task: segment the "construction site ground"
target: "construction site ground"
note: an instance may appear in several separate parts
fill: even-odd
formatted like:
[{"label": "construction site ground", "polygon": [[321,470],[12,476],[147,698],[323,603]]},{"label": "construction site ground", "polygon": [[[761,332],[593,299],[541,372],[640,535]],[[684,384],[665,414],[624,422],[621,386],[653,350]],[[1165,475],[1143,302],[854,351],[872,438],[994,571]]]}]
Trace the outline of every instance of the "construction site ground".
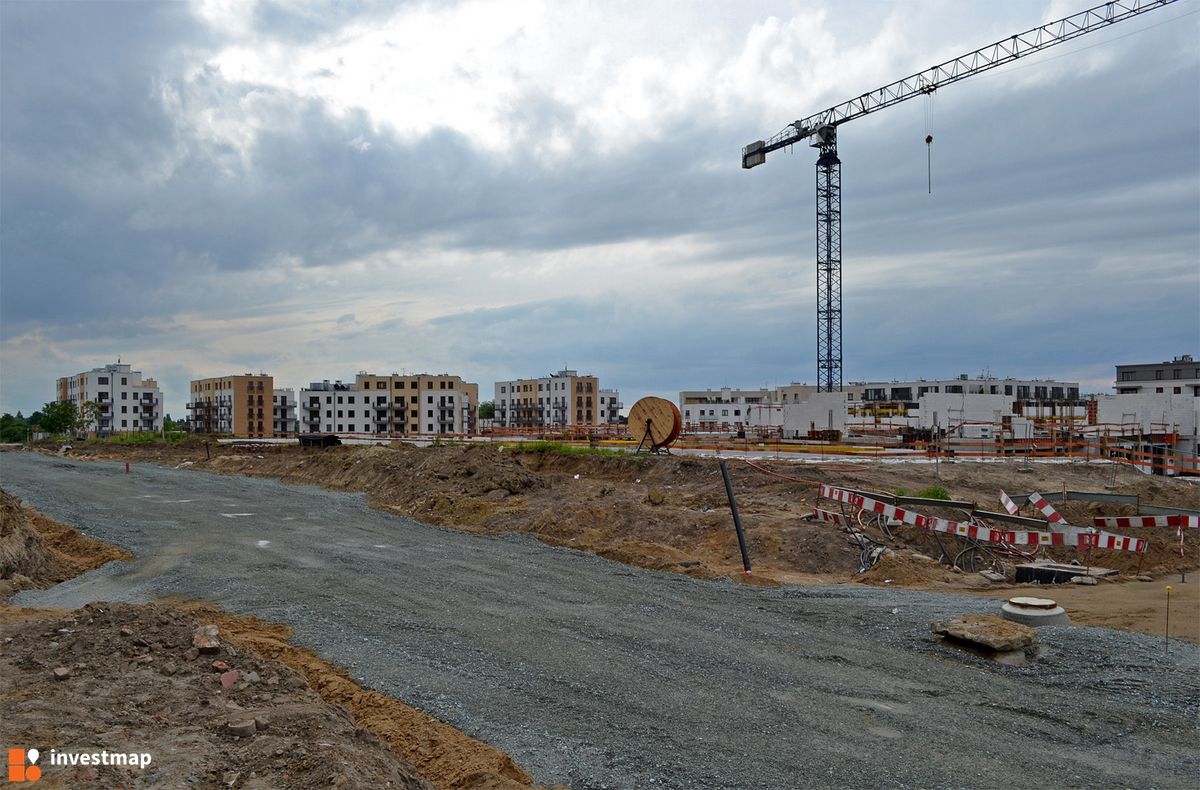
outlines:
[{"label": "construction site ground", "polygon": [[[372,448],[228,454],[205,460],[203,447],[140,450],[130,474],[116,457],[87,461],[29,453],[6,453],[0,462],[0,484],[62,521],[134,554],[50,589],[18,594],[17,604],[76,607],[95,600],[151,601],[173,596],[197,598],[291,627],[295,644],[345,668],[349,679],[407,703],[504,750],[538,781],[580,787],[996,786],[1023,777],[1070,786],[1124,784],[1191,787],[1200,766],[1195,720],[1200,708],[1196,644],[1154,636],[1153,614],[1129,618],[1148,635],[1085,627],[1041,628],[1042,658],[1025,668],[1006,667],[941,645],[928,632],[930,620],[996,610],[993,600],[956,594],[978,583],[911,557],[918,535],[892,555],[922,572],[872,584],[745,586],[720,578],[737,570],[737,552],[716,464],[705,459],[653,459],[515,452],[492,447]],[[766,582],[851,580],[858,561],[843,532],[803,522],[814,488],[735,465],[734,475],[758,577]],[[940,482],[956,497],[990,502],[994,488],[1096,490],[1113,484],[1111,467],[1033,464],[1033,472],[982,464],[942,465]],[[779,473],[864,488],[917,490],[938,481],[927,466],[815,468],[772,465]],[[1169,551],[1150,552],[1141,570],[1158,574],[1154,583],[1122,582],[1069,590],[1074,596],[1176,584],[1171,633],[1195,639],[1195,596],[1183,591]],[[1196,497],[1185,483],[1118,472],[1116,482],[1154,503],[1187,506]],[[365,492],[364,498],[254,476]],[[663,571],[611,563],[586,551]],[[440,530],[402,516],[458,527]],[[937,588],[938,592],[896,589],[902,584]],[[574,545],[587,552],[564,551],[544,544]]]},{"label": "construction site ground", "polygon": [[[580,549],[628,564],[703,578],[727,577],[758,583],[860,583],[932,590],[953,590],[994,597],[1028,594],[1031,586],[999,584],[906,556],[912,552],[937,558],[941,550],[928,533],[913,526],[893,529],[894,540],[870,530],[868,535],[898,551],[870,573],[859,574],[859,548],[837,527],[808,521],[821,483],[888,493],[915,492],[941,485],[956,500],[975,501],[988,510],[1000,510],[997,492],[1046,494],[1063,490],[1137,494],[1144,504],[1200,509],[1200,481],[1149,476],[1127,467],[1083,462],[877,462],[816,464],[730,458],[729,463],[754,570],[751,580],[745,577],[719,468],[715,458],[673,457],[567,451],[541,444],[511,447],[470,445],[420,448],[404,444],[308,450],[293,447],[243,448],[195,443],[189,446],[117,447],[93,444],[71,449],[71,456],[96,460],[151,462],[222,473],[265,477],[363,493],[371,506],[428,523],[484,534],[528,533],[548,544]],[[1161,634],[1165,625],[1165,585],[1200,566],[1200,534],[1193,534],[1181,557],[1174,529],[1112,530],[1150,539],[1147,555],[1097,550],[1085,556],[1072,549],[1043,552],[1043,556],[1110,567],[1122,573],[1102,589],[1054,588],[1076,622]],[[1177,584],[1173,634],[1200,642],[1200,596]],[[1094,515],[1135,515],[1130,505],[1071,502],[1056,506],[1071,523],[1088,524]],[[929,513],[959,518],[963,514],[945,509]],[[1134,582],[1134,575],[1151,575],[1153,582]],[[947,548],[960,545],[956,539],[942,539]],[[1004,570],[1013,578],[1012,562]]]}]

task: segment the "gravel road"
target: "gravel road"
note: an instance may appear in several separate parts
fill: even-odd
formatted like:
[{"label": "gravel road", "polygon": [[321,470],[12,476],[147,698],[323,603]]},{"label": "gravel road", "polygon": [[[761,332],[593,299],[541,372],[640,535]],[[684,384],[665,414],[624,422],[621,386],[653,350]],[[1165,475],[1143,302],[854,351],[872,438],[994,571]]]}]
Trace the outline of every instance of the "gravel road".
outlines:
[{"label": "gravel road", "polygon": [[757,588],[642,570],[517,536],[479,537],[387,515],[367,507],[361,497],[265,480],[138,465],[126,476],[121,465],[8,452],[0,455],[0,485],[47,514],[134,552],[136,562],[111,565],[47,591],[22,593],[15,604],[76,607],[90,600],[143,601],[164,595],[196,596],[293,627],[298,642],[347,667],[365,685],[396,696],[508,752],[540,782],[587,788],[1012,787],[1195,787],[1200,779],[1200,649],[1143,635],[1083,627],[1043,628],[1043,658],[1027,668],[1006,667],[938,645],[929,634],[929,621],[961,614],[995,612],[995,602],[969,597],[847,586]]}]

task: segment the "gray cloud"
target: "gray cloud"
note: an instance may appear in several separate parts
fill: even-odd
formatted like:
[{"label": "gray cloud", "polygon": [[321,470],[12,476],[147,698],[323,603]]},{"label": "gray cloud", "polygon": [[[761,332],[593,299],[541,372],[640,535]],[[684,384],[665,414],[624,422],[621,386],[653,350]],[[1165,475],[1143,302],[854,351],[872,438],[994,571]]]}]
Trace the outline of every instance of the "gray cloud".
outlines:
[{"label": "gray cloud", "polygon": [[[189,341],[178,316],[294,315],[342,299],[319,346],[329,359],[377,359],[456,370],[481,379],[535,373],[568,361],[632,390],[811,379],[813,367],[813,152],[775,153],[766,167],[746,173],[737,166],[740,145],[775,130],[701,115],[665,125],[661,135],[612,152],[586,144],[564,160],[531,146],[507,156],[488,154],[468,136],[442,128],[416,140],[397,137],[358,110],[344,113],[277,88],[228,80],[211,68],[182,72],[222,43],[179,4],[0,4],[0,165],[0,308],[6,355],[15,359],[11,338],[36,333],[101,363],[120,352],[182,349]],[[858,378],[974,371],[985,363],[998,373],[1051,375],[1062,369],[1102,370],[1117,362],[1195,350],[1200,157],[1196,145],[1200,84],[1193,20],[1105,43],[1117,64],[1078,74],[1067,58],[1041,67],[1058,76],[1032,84],[999,75],[947,88],[935,98],[934,195],[925,195],[924,126],[919,101],[843,127],[847,375]],[[497,308],[480,299],[427,321],[403,315],[379,322],[352,305],[375,294],[349,264],[373,255],[424,246],[471,255],[506,251],[517,266],[554,251],[685,236],[703,239],[708,248],[655,261],[658,272],[735,269],[751,261],[742,279],[643,298],[604,293],[533,299]],[[292,42],[311,41],[388,10],[331,5],[308,11],[271,3],[259,5],[252,23],[258,34]],[[565,129],[585,143],[592,139],[569,106],[532,87],[511,110],[515,125],[536,141],[540,130]],[[402,313],[428,296],[445,277],[433,263],[405,259],[407,279],[387,279]],[[187,121],[208,108],[258,130],[244,151]],[[298,359],[289,348],[248,349],[224,362],[257,369]],[[30,407],[49,384],[18,385],[7,375],[2,408]],[[606,265],[615,285],[641,273],[618,258]]]}]

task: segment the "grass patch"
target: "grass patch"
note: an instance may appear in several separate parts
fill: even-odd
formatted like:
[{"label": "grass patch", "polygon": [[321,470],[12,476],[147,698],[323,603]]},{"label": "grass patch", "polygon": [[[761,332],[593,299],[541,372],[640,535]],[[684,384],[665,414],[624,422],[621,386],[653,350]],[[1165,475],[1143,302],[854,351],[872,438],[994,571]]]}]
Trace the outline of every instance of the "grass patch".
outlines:
[{"label": "grass patch", "polygon": [[157,445],[177,445],[185,441],[188,435],[183,432],[169,432],[164,435],[151,432],[131,432],[129,433],[120,433],[110,436],[87,439],[84,443],[95,445],[134,446]]},{"label": "grass patch", "polygon": [[551,453],[569,456],[629,457],[629,453],[617,450],[596,447],[571,445],[557,442],[538,441],[536,442],[520,442],[502,445],[507,450],[524,453]]},{"label": "grass patch", "polygon": [[943,500],[951,500],[949,492],[944,487],[937,485],[933,485],[911,493],[903,488],[899,488],[893,489],[892,493],[896,496]]}]

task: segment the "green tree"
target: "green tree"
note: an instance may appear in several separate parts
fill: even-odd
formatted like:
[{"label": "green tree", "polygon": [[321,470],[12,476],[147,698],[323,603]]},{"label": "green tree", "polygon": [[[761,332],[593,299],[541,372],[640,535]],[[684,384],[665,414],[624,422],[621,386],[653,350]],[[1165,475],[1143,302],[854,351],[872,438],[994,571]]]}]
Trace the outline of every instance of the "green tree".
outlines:
[{"label": "green tree", "polygon": [[490,419],[494,418],[495,410],[494,401],[484,401],[479,404],[478,413],[479,418],[484,419]]},{"label": "green tree", "polygon": [[85,434],[98,428],[99,418],[101,414],[101,408],[99,404],[93,401],[88,401],[83,403],[76,416],[74,426],[75,433],[80,434]]},{"label": "green tree", "polygon": [[74,403],[67,401],[51,402],[45,404],[41,411],[41,418],[38,426],[40,430],[52,434],[66,434],[74,428],[78,417],[78,411]]},{"label": "green tree", "polygon": [[0,417],[0,441],[7,442],[22,442],[29,438],[31,427],[29,421],[24,418],[19,410],[16,416],[6,413]]}]

